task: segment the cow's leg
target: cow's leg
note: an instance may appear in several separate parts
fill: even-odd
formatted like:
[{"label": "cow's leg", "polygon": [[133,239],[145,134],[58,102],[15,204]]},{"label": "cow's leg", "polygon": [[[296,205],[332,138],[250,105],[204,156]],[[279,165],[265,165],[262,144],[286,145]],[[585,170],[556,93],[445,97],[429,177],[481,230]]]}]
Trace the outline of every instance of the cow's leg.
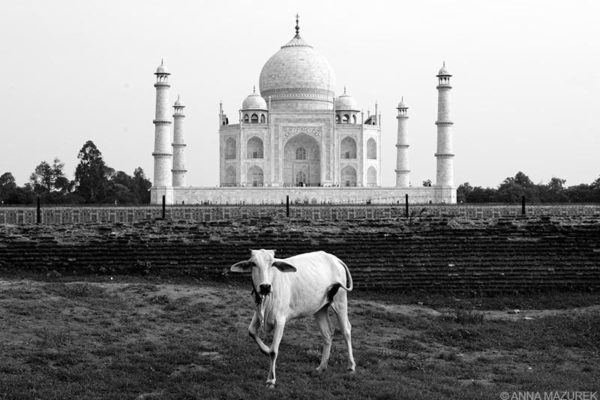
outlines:
[{"label": "cow's leg", "polygon": [[315,314],[315,318],[324,341],[321,361],[319,366],[315,369],[319,372],[322,372],[327,368],[327,364],[330,356],[330,352],[332,344],[332,334],[329,323],[328,312],[328,306],[325,306]]},{"label": "cow's leg", "polygon": [[346,291],[341,290],[336,295],[332,304],[332,308],[336,313],[343,336],[347,345],[348,355],[348,365],[347,369],[352,372],[354,372],[356,366],[353,355],[351,339],[351,325],[348,318],[347,295]]},{"label": "cow's leg", "polygon": [[276,372],[275,372],[279,346],[282,338],[285,325],[286,321],[284,317],[277,317],[275,320],[273,335],[273,339],[269,353],[270,357],[270,365],[269,374],[266,382],[269,388],[273,388],[276,383]]},{"label": "cow's leg", "polygon": [[258,335],[258,330],[260,327],[260,320],[256,312],[255,312],[253,316],[252,320],[248,329],[250,337],[254,339],[262,353],[269,356],[269,349],[260,338]]}]

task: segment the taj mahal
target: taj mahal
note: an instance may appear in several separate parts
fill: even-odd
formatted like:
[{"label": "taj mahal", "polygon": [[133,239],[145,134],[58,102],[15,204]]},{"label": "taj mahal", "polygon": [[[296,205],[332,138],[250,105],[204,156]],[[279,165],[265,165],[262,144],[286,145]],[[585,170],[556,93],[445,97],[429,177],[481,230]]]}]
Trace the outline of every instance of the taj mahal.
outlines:
[{"label": "taj mahal", "polygon": [[412,203],[457,203],[453,175],[453,155],[449,100],[451,75],[444,65],[437,74],[438,82],[437,148],[434,155],[437,167],[435,183],[428,187],[411,185],[409,164],[408,109],[403,100],[397,105],[396,186],[381,187],[381,115],[376,105],[374,114],[361,112],[356,100],[345,90],[337,97],[335,74],[328,61],[301,38],[299,23],[296,17],[295,35],[265,63],[260,74],[258,94],[255,90],[244,99],[237,114],[227,116],[221,103],[218,118],[218,131],[220,148],[219,187],[189,187],[186,181],[184,127],[184,106],[179,99],[174,103],[171,121],[169,97],[169,72],[162,62],[156,71],[156,100],[153,186],[151,190],[151,203],[158,204],[164,200],[168,204],[281,204],[289,196],[289,201],[313,204],[330,203],[390,203],[403,202],[407,194]]}]

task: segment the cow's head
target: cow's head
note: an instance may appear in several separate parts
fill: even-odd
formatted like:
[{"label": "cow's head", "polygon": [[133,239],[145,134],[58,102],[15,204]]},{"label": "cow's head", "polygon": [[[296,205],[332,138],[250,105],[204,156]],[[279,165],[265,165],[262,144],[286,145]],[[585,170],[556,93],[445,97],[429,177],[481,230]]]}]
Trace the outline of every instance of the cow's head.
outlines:
[{"label": "cow's head", "polygon": [[271,292],[271,287],[273,276],[273,267],[282,272],[295,272],[296,268],[282,260],[274,258],[275,250],[260,250],[251,250],[251,256],[249,260],[242,261],[235,264],[230,267],[231,272],[251,272],[254,288],[260,296],[268,296]]}]

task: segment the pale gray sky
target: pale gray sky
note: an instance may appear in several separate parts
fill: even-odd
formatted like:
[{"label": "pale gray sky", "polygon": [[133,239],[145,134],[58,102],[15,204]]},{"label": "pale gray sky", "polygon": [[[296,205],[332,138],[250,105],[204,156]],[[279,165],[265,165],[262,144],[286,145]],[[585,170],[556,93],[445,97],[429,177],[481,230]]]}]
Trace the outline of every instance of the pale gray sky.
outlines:
[{"label": "pale gray sky", "polygon": [[600,2],[596,0],[558,1],[524,0],[327,1],[273,1],[24,0],[3,2],[0,15],[1,93],[0,173],[11,171],[22,185],[39,162],[59,157],[66,165],[65,170],[71,178],[77,163],[76,154],[86,140],[93,139],[110,167],[130,173],[140,165],[151,178],[154,129],[154,72],[163,57],[171,73],[171,101],[179,94],[186,105],[186,153],[189,185],[218,185],[218,102],[223,100],[225,112],[234,120],[241,103],[257,83],[263,64],[294,35],[294,14],[300,13],[301,36],[328,59],[337,74],[337,94],[346,86],[366,112],[377,100],[383,117],[382,177],[385,187],[395,183],[396,106],[402,96],[410,108],[409,135],[413,186],[435,177],[436,106],[436,74],[444,59],[453,76],[452,108],[453,112],[456,184],[468,181],[473,185],[494,186],[521,169],[538,183],[559,175],[570,184],[589,183],[600,175],[600,41]]}]

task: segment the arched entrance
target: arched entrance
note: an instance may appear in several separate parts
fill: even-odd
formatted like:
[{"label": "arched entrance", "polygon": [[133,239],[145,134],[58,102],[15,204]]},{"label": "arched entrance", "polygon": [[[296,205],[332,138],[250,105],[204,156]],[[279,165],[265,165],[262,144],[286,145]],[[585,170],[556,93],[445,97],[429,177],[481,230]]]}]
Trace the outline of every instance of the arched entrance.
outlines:
[{"label": "arched entrance", "polygon": [[357,174],[355,169],[351,166],[347,166],[341,170],[341,178],[342,186],[349,187],[356,187],[357,185]]},{"label": "arched entrance", "polygon": [[367,186],[371,186],[372,187],[377,186],[377,173],[376,169],[372,166],[370,166],[367,171]]},{"label": "arched entrance", "polygon": [[247,186],[257,187],[261,187],[264,186],[264,177],[263,170],[259,167],[257,166],[253,166],[248,169],[247,176]]},{"label": "arched entrance", "polygon": [[229,187],[236,186],[236,171],[234,167],[232,166],[228,166],[225,171],[225,177],[224,186]]},{"label": "arched entrance", "polygon": [[319,145],[316,139],[304,133],[300,133],[286,142],[284,149],[283,178],[285,186],[320,186],[321,180],[320,150]]}]

